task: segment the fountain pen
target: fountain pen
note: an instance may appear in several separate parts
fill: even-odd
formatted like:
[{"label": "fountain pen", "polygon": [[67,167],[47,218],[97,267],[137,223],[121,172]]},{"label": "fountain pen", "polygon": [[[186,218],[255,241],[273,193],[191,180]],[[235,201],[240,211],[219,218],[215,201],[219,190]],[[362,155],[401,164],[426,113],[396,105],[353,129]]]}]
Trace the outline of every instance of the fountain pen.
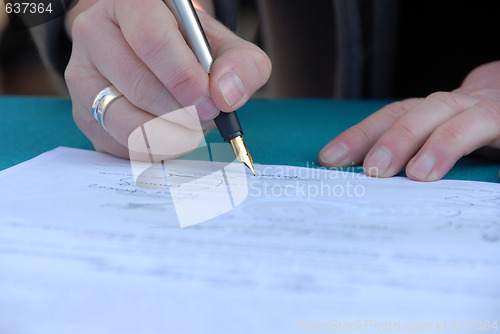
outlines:
[{"label": "fountain pen", "polygon": [[[209,75],[213,61],[212,52],[205,34],[191,0],[164,0],[176,18],[179,24],[179,27],[188,43],[200,62],[204,69],[205,69]],[[236,112],[225,113],[221,112],[214,120],[217,127],[224,141],[230,143],[236,157],[240,161],[248,167],[255,176],[253,160],[242,137],[243,133],[241,125],[237,116]]]}]

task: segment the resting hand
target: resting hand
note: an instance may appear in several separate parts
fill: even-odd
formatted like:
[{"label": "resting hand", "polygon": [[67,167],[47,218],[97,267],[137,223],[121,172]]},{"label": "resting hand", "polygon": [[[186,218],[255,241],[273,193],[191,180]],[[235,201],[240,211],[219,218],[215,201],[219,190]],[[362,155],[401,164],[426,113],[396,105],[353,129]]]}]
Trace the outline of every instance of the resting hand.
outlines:
[{"label": "resting hand", "polygon": [[[173,15],[161,0],[80,0],[78,4],[68,15],[67,21],[73,40],[72,54],[65,76],[73,104],[73,113],[76,124],[91,141],[97,150],[125,158],[129,158],[128,137],[132,132],[143,124],[168,112],[195,104],[205,130],[214,126],[212,121],[221,110],[227,112],[234,111],[246,103],[250,96],[268,80],[271,68],[270,61],[263,51],[254,45],[239,38],[212,17],[214,5],[209,1],[198,1],[195,6],[201,8],[199,15],[212,48],[215,60],[209,77],[183,39]],[[109,133],[95,120],[90,109],[96,94],[111,83],[125,96],[114,101],[106,111],[104,122]],[[162,128],[155,133],[162,138],[155,142],[163,142],[170,145],[192,140],[190,126],[171,119],[162,123]]]},{"label": "resting hand", "polygon": [[389,177],[396,175],[407,165],[406,174],[411,180],[426,181],[434,181],[442,178],[460,158],[482,147],[488,146],[496,149],[500,148],[500,60],[480,66],[470,73],[459,88],[451,92],[440,92],[434,93],[423,99],[409,99],[387,105],[358,124],[345,131],[328,143],[319,155],[319,160],[322,165],[330,167],[345,167],[363,162],[364,171],[370,176]]}]

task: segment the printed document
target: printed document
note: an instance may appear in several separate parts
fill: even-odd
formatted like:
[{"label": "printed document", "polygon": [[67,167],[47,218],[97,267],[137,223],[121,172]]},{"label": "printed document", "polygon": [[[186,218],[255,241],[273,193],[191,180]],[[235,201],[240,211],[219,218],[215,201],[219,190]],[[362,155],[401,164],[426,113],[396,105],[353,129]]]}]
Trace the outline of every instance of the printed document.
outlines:
[{"label": "printed document", "polygon": [[414,182],[402,177],[378,179],[347,171],[264,165],[256,165],[256,176],[224,164],[179,160],[141,169],[127,161],[96,152],[66,148],[59,148],[0,173],[0,333],[144,334],[169,333],[297,333],[324,332],[379,333],[399,331],[421,333],[476,333],[480,325],[495,334],[500,322],[500,185],[491,183],[446,180],[430,183]]}]

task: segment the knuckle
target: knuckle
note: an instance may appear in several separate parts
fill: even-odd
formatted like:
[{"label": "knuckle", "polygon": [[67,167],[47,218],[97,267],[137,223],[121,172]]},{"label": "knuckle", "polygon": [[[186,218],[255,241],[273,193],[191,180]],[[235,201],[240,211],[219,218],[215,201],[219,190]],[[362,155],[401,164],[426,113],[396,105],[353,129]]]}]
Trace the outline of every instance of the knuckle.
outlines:
[{"label": "knuckle", "polygon": [[175,46],[172,45],[172,35],[170,33],[157,23],[151,21],[144,24],[144,26],[137,30],[131,40],[131,44],[137,54],[143,61],[148,62],[155,60],[163,50],[168,49]]},{"label": "knuckle", "polygon": [[67,66],[64,73],[64,78],[68,88],[72,88],[73,87],[77,84],[80,79],[80,75],[78,69],[77,71],[77,67],[73,65],[71,61],[70,61]]},{"label": "knuckle", "polygon": [[75,62],[77,61],[70,60],[70,61],[64,72],[64,78],[69,90],[76,89],[80,91],[82,90],[82,84],[89,85],[93,82],[97,82],[100,80],[100,76],[92,65],[87,63],[85,64]]},{"label": "knuckle", "polygon": [[444,125],[438,128],[435,132],[436,141],[441,143],[445,147],[453,148],[457,148],[461,147],[462,137],[463,129],[458,128],[456,125],[452,125],[448,124],[449,125]]},{"label": "knuckle", "polygon": [[449,92],[445,92],[439,91],[440,92],[435,92],[427,96],[426,100],[440,107],[444,107],[444,109],[452,111],[461,109],[463,104],[463,95],[458,93]]},{"label": "knuckle", "polygon": [[79,14],[74,20],[72,25],[71,32],[73,40],[86,40],[92,36],[92,32],[93,26],[92,21],[88,19],[87,18],[86,12],[82,12],[84,13]]},{"label": "knuckle", "polygon": [[197,79],[199,74],[197,70],[193,66],[187,65],[178,65],[176,69],[169,75],[167,86],[170,92],[175,96],[180,96],[185,95],[186,92],[195,91],[199,83]]},{"label": "knuckle", "polygon": [[405,113],[409,111],[414,104],[415,103],[411,100],[405,100],[401,101],[397,101],[390,104],[384,107],[383,110],[384,114],[388,117],[394,122],[398,119]]},{"label": "knuckle", "polygon": [[411,126],[400,121],[395,123],[394,124],[392,129],[393,133],[397,136],[397,138],[403,139],[403,138],[409,141],[414,141],[417,136],[416,130],[411,127]]},{"label": "knuckle", "polygon": [[484,116],[487,121],[490,121],[498,127],[500,128],[500,101],[485,99],[478,103],[478,107],[483,111]]},{"label": "knuckle", "polygon": [[370,144],[371,144],[374,139],[373,135],[368,128],[362,125],[363,124],[359,124],[355,126],[350,129],[354,132],[355,137],[360,139],[363,143]]},{"label": "knuckle", "polygon": [[153,105],[158,99],[161,92],[161,87],[156,77],[143,66],[139,66],[133,70],[128,71],[125,79],[128,84],[127,97],[133,104],[142,109],[149,111]]},{"label": "knuckle", "polygon": [[448,100],[451,93],[442,91],[437,91],[439,92],[434,92],[428,95],[426,98],[430,100],[434,100],[444,102]]}]

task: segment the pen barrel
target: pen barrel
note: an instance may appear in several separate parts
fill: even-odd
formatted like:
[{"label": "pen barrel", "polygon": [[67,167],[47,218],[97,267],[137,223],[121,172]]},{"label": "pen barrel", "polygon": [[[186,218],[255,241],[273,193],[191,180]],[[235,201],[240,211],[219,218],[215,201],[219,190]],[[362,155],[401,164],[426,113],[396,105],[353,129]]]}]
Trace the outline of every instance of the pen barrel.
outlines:
[{"label": "pen barrel", "polygon": [[179,23],[179,28],[184,36],[190,47],[197,57],[200,63],[207,73],[210,73],[213,60],[211,49],[197,14],[192,4],[191,0],[163,0],[167,5],[176,18]]},{"label": "pen barrel", "polygon": [[219,131],[221,135],[225,142],[228,142],[233,139],[239,136],[243,136],[243,132],[238,118],[235,112],[228,113],[224,112],[220,112],[220,113],[214,120]]},{"label": "pen barrel", "polygon": [[[197,14],[191,0],[163,0],[171,11],[179,24],[179,28],[200,63],[207,73],[210,73],[213,60],[211,49]],[[225,113],[221,112],[214,120],[217,127],[224,141],[228,142],[235,138],[244,135],[239,121],[236,112]]]}]

